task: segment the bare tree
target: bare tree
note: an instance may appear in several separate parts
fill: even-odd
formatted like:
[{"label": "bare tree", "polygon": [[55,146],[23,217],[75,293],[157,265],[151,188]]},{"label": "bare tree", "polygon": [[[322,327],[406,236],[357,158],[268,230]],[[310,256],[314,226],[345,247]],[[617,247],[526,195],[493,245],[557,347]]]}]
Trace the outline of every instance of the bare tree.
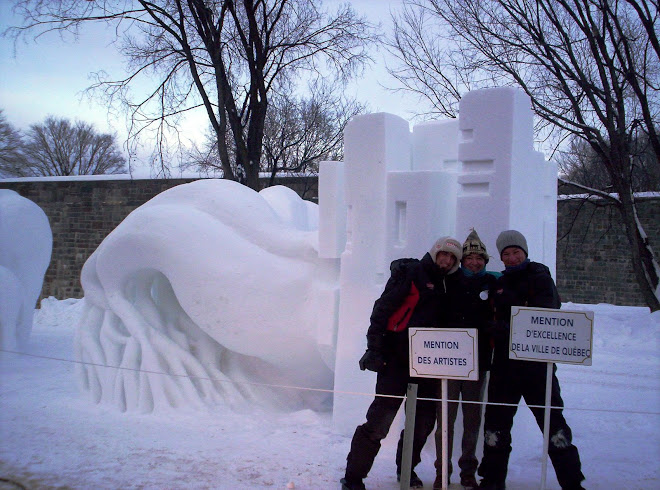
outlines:
[{"label": "bare tree", "polygon": [[[590,145],[582,139],[573,136],[566,148],[556,151],[556,159],[562,179],[582,186],[608,192],[612,190],[609,176],[606,171],[603,163]],[[647,135],[642,135],[640,139],[635,139],[632,146],[633,150],[631,173],[631,182],[634,192],[660,191],[660,167],[657,163],[657,158],[649,144]]]},{"label": "bare tree", "polygon": [[[323,84],[310,87],[309,96],[296,96],[290,92],[273,94],[270,101],[264,129],[263,149],[260,171],[268,175],[269,179],[265,185],[270,186],[275,184],[277,176],[285,173],[314,178],[318,175],[319,162],[325,160],[341,160],[343,156],[343,130],[352,117],[365,111],[365,107],[354,100],[348,99],[336,89]],[[202,145],[196,145],[188,152],[183,168],[192,168],[208,175],[222,176],[223,169],[217,150],[217,140],[211,127]]]},{"label": "bare tree", "polygon": [[[620,213],[630,247],[632,266],[645,301],[653,311],[660,309],[659,264],[644,229],[638,220],[632,179],[636,141],[646,140],[656,158],[654,165],[660,165],[660,142],[657,132],[660,104],[660,46],[657,33],[657,20],[660,13],[658,0],[406,0],[406,15],[399,16],[395,36],[390,45],[402,61],[398,74],[422,92],[434,93],[429,99],[442,101],[435,109],[441,112],[447,107],[455,111],[455,104],[464,90],[501,85],[518,85],[530,96],[536,114],[562,141],[568,134],[580,138],[594,151],[612,187],[612,192],[585,189],[612,202]],[[435,83],[416,74],[424,70],[436,71],[435,76],[443,83]],[[418,24],[430,20],[439,28],[434,30]],[[426,46],[439,47],[435,51]]]},{"label": "bare tree", "polygon": [[607,191],[611,189],[608,176],[605,172],[599,171],[602,164],[586,142],[582,139],[572,138],[568,145],[567,149],[558,153],[556,159],[559,171],[563,179],[587,187]]},{"label": "bare tree", "polygon": [[[18,12],[25,18],[24,25],[11,31],[16,36],[29,32],[39,35],[53,30],[76,32],[85,23],[103,22],[115,25],[121,42],[121,50],[132,72],[123,80],[111,81],[101,73],[95,87],[102,90],[110,100],[124,103],[132,118],[131,136],[138,136],[147,128],[156,128],[159,155],[166,145],[166,135],[173,132],[177,138],[177,117],[195,108],[203,108],[216,136],[218,152],[224,177],[240,181],[257,190],[265,123],[271,93],[305,72],[311,76],[331,75],[339,79],[347,80],[368,61],[367,46],[374,39],[372,26],[357,16],[349,4],[343,4],[333,16],[321,10],[321,0],[177,0],[64,0],[47,2],[42,0],[15,0]],[[156,82],[155,88],[144,96],[134,100],[129,90],[140,77],[152,77]]]},{"label": "bare tree", "polygon": [[66,119],[57,119],[51,116],[46,119],[43,124],[33,124],[26,133],[23,149],[25,157],[25,163],[21,171],[23,175],[36,176],[59,176],[113,174],[126,172],[126,161],[115,141],[115,136],[96,132],[92,125],[80,121],[73,124]]},{"label": "bare tree", "polygon": [[348,100],[330,87],[325,85],[311,88],[309,97],[280,96],[275,98],[267,116],[264,138],[264,148],[263,169],[270,174],[269,186],[273,184],[278,172],[318,175],[318,163],[323,160],[341,160],[343,156],[343,132],[346,125],[352,117],[365,111],[365,107],[353,100]]},{"label": "bare tree", "polygon": [[24,176],[23,172],[25,160],[23,152],[23,146],[22,135],[13,125],[8,122],[4,114],[4,111],[0,109],[0,178],[16,176],[19,177]]}]

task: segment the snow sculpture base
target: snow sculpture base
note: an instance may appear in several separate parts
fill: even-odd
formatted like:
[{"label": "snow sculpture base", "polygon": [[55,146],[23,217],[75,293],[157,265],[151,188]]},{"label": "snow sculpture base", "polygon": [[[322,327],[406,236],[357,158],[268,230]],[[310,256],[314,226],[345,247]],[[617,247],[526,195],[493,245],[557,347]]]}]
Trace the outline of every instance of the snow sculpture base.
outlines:
[{"label": "snow sculpture base", "polygon": [[317,292],[325,287],[318,278],[326,275],[316,249],[317,206],[303,203],[293,191],[284,187],[270,188],[263,196],[233,181],[209,180],[182,185],[166,191],[133,212],[103,242],[83,267],[82,281],[85,292],[84,314],[76,334],[76,357],[82,362],[77,373],[82,388],[96,402],[110,403],[122,410],[151,411],[160,407],[207,406],[220,403],[236,406],[248,401],[284,410],[330,409],[332,372],[323,360],[316,343],[316,319],[320,306]]}]

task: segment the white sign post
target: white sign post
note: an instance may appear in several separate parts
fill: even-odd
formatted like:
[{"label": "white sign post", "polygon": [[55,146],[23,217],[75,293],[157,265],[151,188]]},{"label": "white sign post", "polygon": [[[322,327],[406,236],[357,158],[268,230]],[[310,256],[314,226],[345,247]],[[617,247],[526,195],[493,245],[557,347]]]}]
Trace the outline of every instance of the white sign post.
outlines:
[{"label": "white sign post", "polygon": [[[448,435],[447,414],[448,410],[447,395],[447,380],[451,379],[477,381],[479,376],[477,348],[478,335],[476,329],[409,328],[409,342],[410,376],[415,377],[441,378],[442,442],[442,488],[447,490],[448,484]],[[408,488],[410,472],[410,457],[409,451],[404,451],[403,459],[407,464],[402,463],[401,488]],[[407,472],[402,471],[404,467],[408,468]],[[406,447],[404,434],[404,448]]]},{"label": "white sign post", "polygon": [[592,311],[575,311],[517,306],[512,306],[510,327],[509,359],[543,362],[547,362],[544,422],[544,436],[541,490],[545,490],[549,439],[549,430],[553,366],[555,362],[590,366],[592,362],[592,340],[594,315]]}]

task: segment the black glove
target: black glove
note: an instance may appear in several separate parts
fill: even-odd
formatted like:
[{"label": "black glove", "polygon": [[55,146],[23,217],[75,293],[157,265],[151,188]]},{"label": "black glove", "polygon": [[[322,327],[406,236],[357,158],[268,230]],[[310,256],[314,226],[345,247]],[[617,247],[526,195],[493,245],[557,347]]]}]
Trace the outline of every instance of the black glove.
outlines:
[{"label": "black glove", "polygon": [[365,353],[359,361],[359,366],[361,370],[369,370],[375,372],[379,372],[385,368],[386,362],[384,357],[381,352],[369,349],[367,349]]}]

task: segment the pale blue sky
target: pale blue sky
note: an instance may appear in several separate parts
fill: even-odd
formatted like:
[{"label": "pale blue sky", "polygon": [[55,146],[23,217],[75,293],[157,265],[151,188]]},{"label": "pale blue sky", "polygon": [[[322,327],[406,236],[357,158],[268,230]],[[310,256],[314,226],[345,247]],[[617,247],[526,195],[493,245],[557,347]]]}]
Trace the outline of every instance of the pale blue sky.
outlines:
[{"label": "pale blue sky", "polygon": [[[78,41],[71,39],[63,40],[55,34],[49,34],[34,42],[19,43],[15,57],[12,41],[0,37],[0,105],[10,123],[19,128],[27,128],[30,124],[42,122],[48,115],[83,120],[94,124],[99,131],[117,133],[122,139],[126,133],[126,126],[122,118],[108,120],[107,109],[99,100],[90,100],[83,96],[83,91],[91,84],[90,73],[103,69],[116,79],[123,74],[122,61],[111,44],[112,32],[105,32],[101,26],[84,31]],[[374,54],[377,64],[349,89],[360,101],[368,103],[373,111],[385,111],[410,119],[409,107],[414,107],[416,99],[389,92],[380,86],[379,81],[390,86],[394,83],[387,75],[382,51]],[[402,4],[402,0],[353,0],[353,7],[373,22],[382,22],[386,27],[389,23],[389,10],[399,8]],[[12,0],[0,0],[0,32],[5,30],[14,20],[11,13]],[[206,119],[203,113],[187,122],[191,135],[206,130]],[[339,0],[326,0],[325,5],[339,4]]]}]

